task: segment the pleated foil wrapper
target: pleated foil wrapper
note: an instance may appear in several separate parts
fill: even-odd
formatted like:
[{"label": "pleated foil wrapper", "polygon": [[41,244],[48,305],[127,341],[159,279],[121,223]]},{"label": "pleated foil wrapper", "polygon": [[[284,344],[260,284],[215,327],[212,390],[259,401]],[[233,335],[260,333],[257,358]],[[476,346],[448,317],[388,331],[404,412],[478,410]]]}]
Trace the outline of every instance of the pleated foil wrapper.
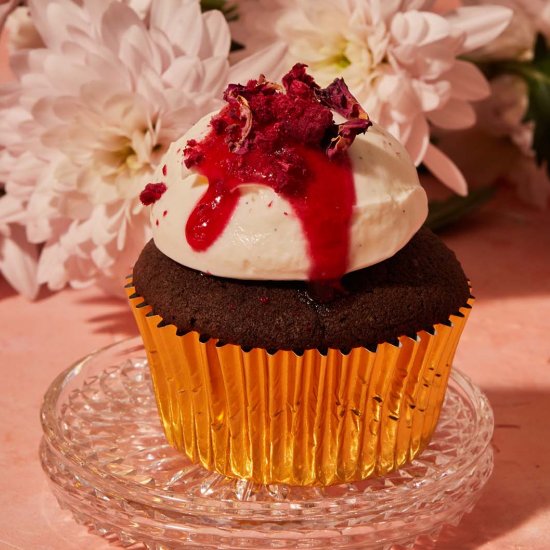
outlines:
[{"label": "pleated foil wrapper", "polygon": [[304,486],[327,485],[356,481],[385,474],[414,459],[428,444],[438,421],[457,344],[473,303],[473,298],[445,323],[435,325],[432,330],[397,338],[394,343],[382,343],[371,349],[360,347],[347,352],[331,349],[325,352],[313,349],[298,354],[293,351],[246,350],[236,345],[222,344],[211,338],[204,341],[196,331],[178,335],[175,325],[167,325],[136,292],[130,278],[126,290],[146,351],[159,412],[168,443],[207,469],[224,475],[266,484],[279,483]]}]

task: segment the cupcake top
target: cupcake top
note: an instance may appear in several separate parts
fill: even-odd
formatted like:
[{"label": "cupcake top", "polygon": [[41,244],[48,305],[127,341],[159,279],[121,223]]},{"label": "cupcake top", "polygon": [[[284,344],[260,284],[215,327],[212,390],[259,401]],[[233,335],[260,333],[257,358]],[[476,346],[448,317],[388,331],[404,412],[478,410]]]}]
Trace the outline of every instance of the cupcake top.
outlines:
[{"label": "cupcake top", "polygon": [[[155,245],[163,254],[183,265],[202,272],[222,277],[250,280],[298,280],[323,281],[339,279],[345,274],[380,262],[392,256],[408,242],[426,219],[427,200],[414,167],[405,149],[390,135],[370,120],[340,78],[323,90],[307,75],[304,65],[297,64],[284,78],[282,87],[260,77],[243,85],[230,85],[224,95],[227,105],[218,113],[205,116],[190,131],[171,146],[156,173],[141,195],[143,204],[152,204],[151,217]],[[335,123],[333,112],[343,120],[340,124]]]},{"label": "cupcake top", "polygon": [[390,258],[373,266],[347,274],[341,281],[344,290],[332,295],[329,301],[312,296],[312,285],[305,281],[247,281],[209,276],[175,262],[160,251],[152,240],[145,246],[133,270],[133,281],[136,291],[162,320],[163,324],[175,326],[181,335],[189,331],[198,332],[204,340],[210,337],[247,348],[280,349],[349,349],[360,346],[375,347],[377,343],[391,341],[402,335],[415,335],[422,330],[432,331],[437,323],[449,323],[449,317],[465,307],[470,296],[468,282],[455,256],[438,237],[422,227],[407,245]]}]

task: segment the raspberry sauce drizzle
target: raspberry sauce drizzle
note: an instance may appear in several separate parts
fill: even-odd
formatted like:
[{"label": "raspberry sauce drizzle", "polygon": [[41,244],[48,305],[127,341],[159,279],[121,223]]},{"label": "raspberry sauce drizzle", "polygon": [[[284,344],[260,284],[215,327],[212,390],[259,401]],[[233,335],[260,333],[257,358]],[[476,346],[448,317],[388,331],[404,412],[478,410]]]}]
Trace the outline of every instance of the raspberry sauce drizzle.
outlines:
[{"label": "raspberry sauce drizzle", "polygon": [[[355,117],[348,123],[336,126],[329,108],[362,111],[341,80],[322,91],[306,73],[304,65],[296,65],[284,80],[286,94],[261,77],[245,86],[230,85],[224,97],[229,104],[211,121],[211,131],[201,142],[189,141],[184,152],[185,165],[192,167],[208,180],[208,188],[195,207],[187,221],[185,232],[188,243],[196,251],[206,251],[223,233],[238,203],[241,184],[254,183],[268,186],[289,202],[300,223],[307,242],[310,265],[309,280],[314,281],[338,280],[346,273],[348,260],[351,216],[356,197],[351,163],[346,151],[357,134],[366,131],[371,122]],[[338,101],[337,107],[331,104],[335,97]]]},{"label": "raspberry sauce drizzle", "polygon": [[[300,222],[307,241],[311,264],[309,276],[310,280],[327,280],[340,278],[346,271],[349,249],[349,229],[352,210],[355,203],[355,192],[352,172],[348,158],[331,161],[321,151],[297,146],[311,175],[305,179],[299,193],[294,193],[290,190],[278,190],[279,194],[289,201]],[[222,167],[231,162],[233,154],[228,151],[225,142],[213,146],[198,169],[199,173],[208,179],[210,185],[193,210],[186,224],[186,239],[195,251],[206,251],[220,236],[229,222],[240,197],[239,186],[251,181],[236,174],[231,177],[224,176]],[[265,161],[259,154],[249,154],[247,160],[251,165]],[[259,175],[255,182],[274,188],[268,179]]]}]

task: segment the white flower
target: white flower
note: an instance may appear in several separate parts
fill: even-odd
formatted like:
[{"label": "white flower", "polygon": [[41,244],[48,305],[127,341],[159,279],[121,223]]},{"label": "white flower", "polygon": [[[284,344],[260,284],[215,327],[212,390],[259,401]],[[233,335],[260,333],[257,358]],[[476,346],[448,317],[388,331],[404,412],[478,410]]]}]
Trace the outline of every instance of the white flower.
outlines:
[{"label": "white flower", "polygon": [[[485,160],[486,170],[493,178],[485,178],[485,183],[492,183],[498,178],[510,182],[516,189],[519,197],[525,202],[539,208],[546,208],[550,194],[550,181],[546,163],[538,166],[533,149],[534,120],[525,121],[529,105],[528,88],[525,79],[509,74],[503,74],[491,80],[491,96],[476,105],[478,123],[475,131],[479,137],[483,150],[492,155],[493,162]],[[528,61],[533,59],[536,34],[541,33],[550,40],[550,3],[545,0],[484,0],[482,4],[495,3],[508,7],[515,12],[509,27],[495,40],[470,54],[473,58],[485,61],[513,59]],[[481,3],[473,0],[466,0],[462,2],[468,5]],[[477,174],[472,171],[472,176],[479,180],[479,164]],[[471,136],[466,136],[463,145],[470,142]],[[465,166],[463,157],[460,166]]]},{"label": "white flower", "polygon": [[[43,244],[37,267],[37,281],[58,290],[68,283],[78,287],[98,282],[112,289],[118,289],[149,236],[148,218],[137,197],[169,144],[183,133],[199,118],[220,105],[222,91],[229,80],[245,80],[273,67],[279,62],[283,52],[280,48],[258,53],[230,69],[228,59],[230,36],[226,21],[218,10],[201,14],[198,0],[152,0],[145,22],[125,3],[108,0],[83,0],[78,3],[68,0],[33,1],[29,2],[32,20],[44,44],[43,48],[20,50],[11,55],[11,64],[17,81],[3,86],[0,91],[0,181],[5,182],[6,195],[0,199],[0,226],[9,222],[24,226],[29,243]],[[16,221],[6,214],[6,202],[16,200],[20,206]]]},{"label": "white flower", "polygon": [[430,125],[453,130],[474,125],[475,113],[470,102],[486,97],[490,90],[482,73],[472,64],[456,58],[493,40],[507,25],[512,14],[507,8],[486,6],[461,8],[449,14],[441,15],[426,10],[432,2],[417,0],[297,0],[288,2],[284,13],[277,26],[279,34],[288,44],[291,59],[308,64],[313,75],[324,85],[337,76],[342,76],[374,120],[386,128],[406,145],[415,163],[423,162],[441,180],[458,193],[465,194],[467,190],[466,182],[457,167],[430,142]]},{"label": "white flower", "polygon": [[138,15],[141,19],[145,19],[148,15],[151,7],[152,0],[125,0],[125,3],[129,5]]},{"label": "white flower", "polygon": [[513,187],[522,201],[539,209],[546,209],[550,198],[550,180],[548,176],[546,163],[539,167],[533,156],[524,154],[517,145],[510,140],[508,136],[490,133],[477,126],[466,130],[443,134],[440,138],[439,145],[446,153],[452,157],[468,179],[480,186],[499,184],[507,184]]},{"label": "white flower", "polygon": [[513,10],[514,15],[509,25],[500,36],[470,54],[473,59],[486,60],[496,59],[501,60],[508,59],[529,60],[533,58],[536,33],[540,32],[550,38],[550,4],[545,0],[481,0],[464,0],[463,5],[497,4]]},{"label": "white flower", "polygon": [[[513,75],[501,75],[491,81],[491,96],[476,105],[478,120],[477,128],[483,133],[509,142],[513,147],[506,146],[508,150],[504,155],[498,150],[501,142],[495,138],[493,164],[500,166],[498,177],[511,182],[517,190],[518,194],[523,201],[539,208],[545,208],[550,196],[550,182],[546,165],[538,166],[533,148],[534,121],[524,121],[529,104],[527,83],[521,78]],[[502,170],[503,164],[502,158],[507,158],[506,170]],[[489,137],[486,141],[492,145]]]},{"label": "white flower", "polygon": [[508,137],[519,147],[523,154],[534,157],[532,149],[534,125],[532,121],[524,122],[529,103],[528,96],[528,88],[526,83],[522,78],[512,75],[502,75],[491,80],[491,95],[485,100],[477,104],[476,108],[479,127],[486,132],[498,136]]}]

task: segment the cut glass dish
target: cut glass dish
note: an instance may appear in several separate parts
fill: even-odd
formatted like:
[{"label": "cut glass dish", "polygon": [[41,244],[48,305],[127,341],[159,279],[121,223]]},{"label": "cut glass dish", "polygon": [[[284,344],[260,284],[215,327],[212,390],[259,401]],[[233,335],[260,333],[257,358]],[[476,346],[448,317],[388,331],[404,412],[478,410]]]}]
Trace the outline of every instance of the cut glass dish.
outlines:
[{"label": "cut glass dish", "polygon": [[40,448],[41,461],[57,500],[63,508],[70,510],[76,520],[98,534],[132,547],[159,550],[183,548],[219,548],[388,549],[393,547],[412,548],[422,535],[435,540],[444,524],[457,525],[464,514],[472,509],[492,470],[493,458],[490,442],[493,429],[492,411],[484,394],[455,368],[452,374],[438,427],[428,448],[410,464],[384,477],[324,488],[309,488],[258,484],[223,477],[194,464],[167,444],[158,417],[144,350],[138,338],[132,338],[97,351],[79,361],[56,378],[46,393],[41,414],[44,433]]}]

